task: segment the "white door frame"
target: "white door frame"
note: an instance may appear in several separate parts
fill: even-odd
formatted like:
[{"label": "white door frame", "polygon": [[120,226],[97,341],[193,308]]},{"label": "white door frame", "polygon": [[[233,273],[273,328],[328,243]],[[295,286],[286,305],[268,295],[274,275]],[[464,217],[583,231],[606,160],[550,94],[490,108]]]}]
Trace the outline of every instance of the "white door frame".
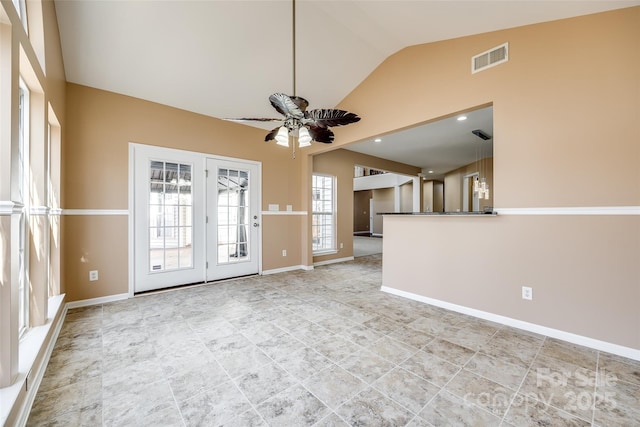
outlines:
[{"label": "white door frame", "polygon": [[[164,151],[169,158],[172,154],[186,153],[201,157],[201,162],[203,169],[206,167],[206,159],[211,158],[225,161],[240,162],[255,164],[258,169],[258,177],[256,184],[256,189],[258,192],[258,221],[262,225],[262,215],[261,211],[262,201],[262,163],[249,160],[216,155],[206,153],[183,150],[173,148],[159,147],[133,142],[129,142],[128,211],[128,295],[130,298],[135,296],[135,265],[136,260],[135,255],[135,205],[136,195],[134,191],[135,185],[135,156],[136,148],[143,149],[152,147],[160,151]],[[260,227],[257,244],[258,250],[258,274],[262,275],[262,227]],[[207,255],[206,246],[202,256],[202,262],[206,264],[206,259]],[[202,209],[203,218],[206,218],[206,203],[204,203]],[[206,268],[203,272],[202,282],[206,282]],[[202,175],[202,182],[205,183],[204,175]]]}]

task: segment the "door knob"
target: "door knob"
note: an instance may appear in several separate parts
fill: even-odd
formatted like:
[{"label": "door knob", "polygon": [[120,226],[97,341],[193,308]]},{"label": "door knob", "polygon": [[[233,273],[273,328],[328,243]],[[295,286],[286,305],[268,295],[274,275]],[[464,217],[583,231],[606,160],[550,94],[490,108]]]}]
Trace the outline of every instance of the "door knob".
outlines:
[{"label": "door knob", "polygon": [[260,225],[256,222],[254,223],[253,224],[254,227],[258,227]]}]

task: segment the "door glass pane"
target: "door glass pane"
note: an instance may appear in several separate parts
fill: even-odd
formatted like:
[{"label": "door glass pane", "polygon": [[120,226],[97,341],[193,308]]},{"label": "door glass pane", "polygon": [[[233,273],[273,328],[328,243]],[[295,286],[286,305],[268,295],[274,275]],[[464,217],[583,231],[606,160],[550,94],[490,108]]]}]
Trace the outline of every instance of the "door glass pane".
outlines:
[{"label": "door glass pane", "polygon": [[218,264],[235,263],[248,260],[248,250],[249,240],[248,235],[249,213],[249,171],[218,168],[218,193],[217,226]]},{"label": "door glass pane", "polygon": [[149,271],[160,271],[193,267],[192,243],[193,239],[193,208],[191,171],[192,165],[158,161],[150,161],[149,225]]}]

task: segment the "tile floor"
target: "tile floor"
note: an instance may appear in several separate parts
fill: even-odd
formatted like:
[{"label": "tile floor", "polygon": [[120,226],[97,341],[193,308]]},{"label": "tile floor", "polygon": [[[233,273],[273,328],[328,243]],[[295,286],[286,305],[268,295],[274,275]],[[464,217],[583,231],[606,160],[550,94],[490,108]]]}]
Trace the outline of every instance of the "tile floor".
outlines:
[{"label": "tile floor", "polygon": [[382,293],[381,286],[381,255],[373,255],[350,262],[319,267],[310,272],[299,271],[237,280],[138,297],[120,302],[69,311],[29,418],[29,426],[385,426],[640,426],[640,363]]}]

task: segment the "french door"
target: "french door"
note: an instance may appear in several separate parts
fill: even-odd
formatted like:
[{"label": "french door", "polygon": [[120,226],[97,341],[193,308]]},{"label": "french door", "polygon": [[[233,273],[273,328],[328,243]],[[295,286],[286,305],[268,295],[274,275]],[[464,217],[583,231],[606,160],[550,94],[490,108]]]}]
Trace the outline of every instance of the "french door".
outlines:
[{"label": "french door", "polygon": [[258,164],[227,159],[210,158],[203,154],[131,143],[131,161],[133,166],[132,223],[133,249],[133,283],[129,292],[135,293],[250,274],[259,273],[259,220],[260,180]]},{"label": "french door", "polygon": [[259,227],[260,223],[259,204],[260,179],[258,166],[254,163],[247,163],[208,158],[206,167],[207,177],[207,281],[259,273]]}]

